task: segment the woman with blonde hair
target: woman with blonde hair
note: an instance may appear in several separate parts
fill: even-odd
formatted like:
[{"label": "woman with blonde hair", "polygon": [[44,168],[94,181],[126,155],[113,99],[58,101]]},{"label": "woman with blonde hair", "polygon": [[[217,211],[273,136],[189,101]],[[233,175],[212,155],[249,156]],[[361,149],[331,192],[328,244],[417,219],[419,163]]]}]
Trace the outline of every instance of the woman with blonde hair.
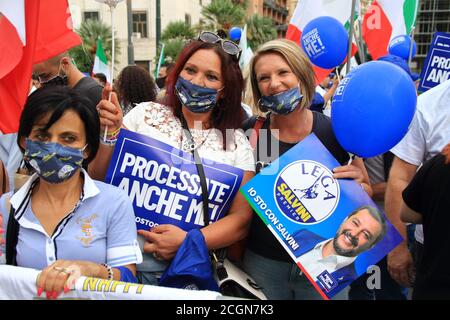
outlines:
[{"label": "woman with blonde hair", "polygon": [[[256,145],[256,153],[257,173],[266,166],[313,132],[342,166],[334,169],[334,178],[353,179],[362,185],[368,194],[372,193],[367,173],[362,160],[358,158],[349,164],[349,155],[338,143],[332,129],[330,119],[325,115],[309,110],[315,91],[315,81],[314,72],[311,64],[297,43],[287,40],[273,40],[262,45],[256,52],[250,64],[250,78],[254,100],[260,110],[268,113],[262,123],[254,117],[248,120],[244,125],[244,129],[254,128],[260,122],[261,128]],[[322,299],[302,273],[288,254],[259,217],[254,213],[243,263],[245,269],[253,277],[269,299]]]}]

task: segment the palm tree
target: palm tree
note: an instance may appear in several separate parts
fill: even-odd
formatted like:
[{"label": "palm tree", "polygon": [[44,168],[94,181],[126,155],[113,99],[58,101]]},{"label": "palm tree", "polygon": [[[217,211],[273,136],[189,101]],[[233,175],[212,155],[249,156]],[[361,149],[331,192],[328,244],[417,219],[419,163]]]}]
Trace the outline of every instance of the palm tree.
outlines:
[{"label": "palm tree", "polygon": [[[76,31],[80,36],[82,40],[82,45],[71,49],[70,53],[80,71],[89,73],[92,71],[97,45],[98,38],[101,38],[103,48],[108,61],[111,61],[112,47],[112,41],[111,28],[107,25],[98,20],[93,19],[89,19],[84,22],[81,25]],[[120,53],[120,47],[118,39],[115,37],[115,63],[118,62],[117,58]]]},{"label": "palm tree", "polygon": [[178,21],[174,22],[170,22],[163,31],[161,39],[164,41],[172,39],[184,39],[186,40],[191,39],[195,37],[195,33],[192,27],[188,24],[183,21]]},{"label": "palm tree", "polygon": [[[165,61],[168,62],[172,62],[176,61],[183,48],[186,43],[186,41],[182,39],[178,38],[174,38],[176,39],[171,39],[164,41],[165,48],[164,49],[164,53]],[[157,49],[157,54],[154,60],[156,65],[158,63],[161,50],[161,47]]]},{"label": "palm tree", "polygon": [[254,50],[258,48],[262,44],[266,42],[277,38],[277,33],[274,21],[267,17],[263,17],[256,14],[253,15],[246,20],[247,28],[248,28],[247,33],[247,39],[251,48]]},{"label": "palm tree", "polygon": [[221,29],[225,31],[229,31],[232,26],[243,25],[244,19],[246,14],[247,0],[242,4],[237,4],[231,0],[212,0],[210,4],[202,7],[201,13],[205,18],[211,25],[210,29],[216,30]]}]

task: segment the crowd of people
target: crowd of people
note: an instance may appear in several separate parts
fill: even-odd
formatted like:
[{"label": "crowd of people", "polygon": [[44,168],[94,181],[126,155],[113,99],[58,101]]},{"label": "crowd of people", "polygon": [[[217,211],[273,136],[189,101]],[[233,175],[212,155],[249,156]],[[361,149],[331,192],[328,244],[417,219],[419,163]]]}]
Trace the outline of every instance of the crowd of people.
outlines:
[{"label": "crowd of people", "polygon": [[[450,185],[450,80],[419,96],[417,111],[406,137],[390,152],[371,159],[352,159],[339,143],[333,131],[330,116],[331,100],[340,80],[336,74],[329,75],[317,88],[313,66],[298,44],[288,40],[272,40],[258,47],[250,63],[247,88],[239,65],[240,47],[212,32],[204,32],[184,47],[174,64],[166,65],[156,81],[143,67],[126,66],[111,85],[101,73],[91,77],[83,75],[65,52],[33,67],[33,87],[22,113],[18,134],[0,136],[0,253],[7,264],[43,270],[36,287],[37,295],[53,299],[72,289],[77,276],[85,276],[155,285],[185,239],[187,231],[174,224],[164,224],[145,230],[137,230],[132,203],[125,191],[103,182],[121,130],[128,130],[149,137],[186,152],[197,151],[201,159],[209,159],[238,168],[243,171],[242,186],[262,170],[311,134],[315,134],[340,165],[333,170],[334,179],[351,179],[358,183],[388,216],[405,240],[381,262],[382,287],[374,291],[367,287],[364,276],[354,282],[349,290],[340,291],[333,299],[408,299],[408,288],[414,287],[412,297],[416,299],[449,299],[450,277],[444,268],[450,259],[450,239],[445,231]],[[241,255],[234,258],[236,263],[251,276],[269,299],[322,299],[317,291],[239,191],[224,217],[201,228],[208,250],[217,250],[239,243],[245,247]],[[360,240],[353,252],[371,247],[385,231],[385,223],[376,208],[364,207],[350,214],[339,229],[352,222],[352,217],[374,221],[372,229],[349,227],[347,233],[356,239],[370,233],[371,241]],[[303,258],[306,265],[319,250],[321,259],[340,253],[321,238],[313,244]],[[245,92],[250,92],[256,113],[252,116],[242,101]],[[408,64],[393,57],[382,58],[399,66],[411,75]],[[262,130],[253,142],[243,132],[256,127]],[[405,222],[417,227],[413,236]],[[335,241],[346,247],[338,232]],[[347,265],[354,261],[354,256],[347,255]]]}]

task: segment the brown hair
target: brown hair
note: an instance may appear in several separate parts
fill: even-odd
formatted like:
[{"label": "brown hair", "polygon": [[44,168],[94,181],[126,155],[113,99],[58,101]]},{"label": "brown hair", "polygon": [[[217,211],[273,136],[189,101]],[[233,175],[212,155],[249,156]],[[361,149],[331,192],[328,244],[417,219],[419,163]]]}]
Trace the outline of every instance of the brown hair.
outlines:
[{"label": "brown hair", "polygon": [[157,93],[156,86],[153,78],[148,71],[141,67],[136,65],[131,65],[124,68],[119,75],[114,85],[121,103],[125,105],[137,104],[138,103],[150,101],[155,101]]},{"label": "brown hair", "polygon": [[[245,116],[243,108],[241,106],[241,99],[244,86],[244,80],[236,57],[228,54],[221,48],[220,44],[214,44],[196,40],[189,43],[184,47],[177,60],[173,68],[168,75],[166,80],[167,88],[166,94],[163,103],[173,108],[173,114],[179,118],[182,116],[182,106],[176,95],[175,88],[176,82],[186,63],[194,53],[201,49],[212,50],[217,54],[221,61],[221,70],[224,87],[223,91],[223,97],[218,101],[211,114],[211,123],[213,127],[221,131],[222,137],[226,137],[226,129],[236,129],[240,128]],[[227,141],[223,138],[223,148],[225,149],[227,144],[235,141]]]}]

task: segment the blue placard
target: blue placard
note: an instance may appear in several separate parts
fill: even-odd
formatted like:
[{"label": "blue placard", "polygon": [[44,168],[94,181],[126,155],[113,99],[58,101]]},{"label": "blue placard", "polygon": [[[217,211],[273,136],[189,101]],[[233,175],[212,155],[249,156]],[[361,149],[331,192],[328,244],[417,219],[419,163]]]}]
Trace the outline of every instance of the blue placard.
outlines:
[{"label": "blue placard", "polygon": [[[202,199],[202,191],[196,165],[192,155],[152,138],[126,130],[122,129],[112,157],[105,181],[126,191],[133,203],[136,219],[137,228],[147,230],[161,224],[170,224],[175,225],[186,231],[195,228],[199,228],[204,225]],[[214,222],[223,217],[227,212],[243,178],[243,170],[224,164],[205,159],[202,160],[208,186],[210,222]]]},{"label": "blue placard", "polygon": [[429,51],[422,70],[420,84],[418,88],[420,92],[424,92],[450,79],[450,34],[442,32],[435,32]]},{"label": "blue placard", "polygon": [[299,266],[314,286],[325,299],[331,298],[367,270],[369,266],[375,264],[403,240],[399,234],[358,183],[349,179],[334,179],[332,170],[340,165],[315,135],[311,135],[289,150],[241,188],[241,192],[292,258]]}]

